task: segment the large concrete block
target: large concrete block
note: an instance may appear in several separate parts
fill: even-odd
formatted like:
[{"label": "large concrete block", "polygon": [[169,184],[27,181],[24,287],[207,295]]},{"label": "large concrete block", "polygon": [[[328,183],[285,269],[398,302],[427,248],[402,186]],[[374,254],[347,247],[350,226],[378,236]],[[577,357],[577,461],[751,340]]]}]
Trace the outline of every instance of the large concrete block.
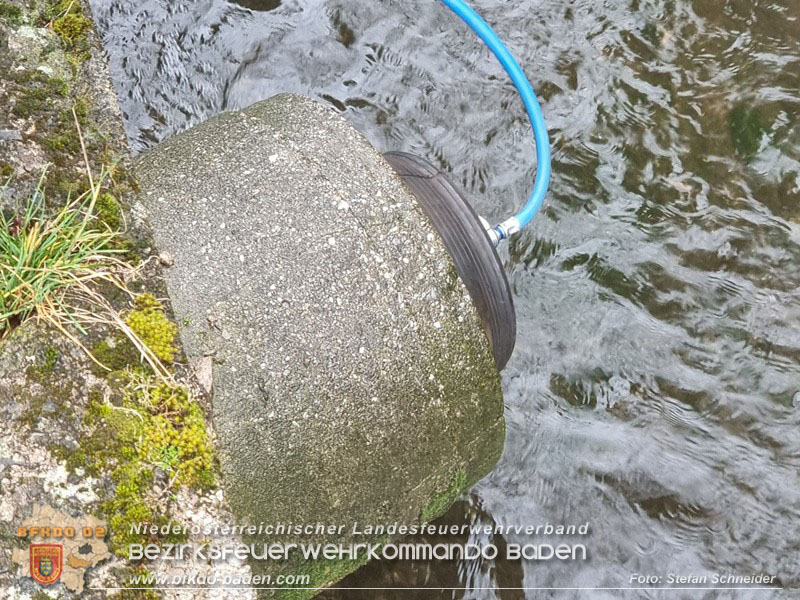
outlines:
[{"label": "large concrete block", "polygon": [[159,145],[139,158],[136,165],[144,205],[160,250],[171,252],[175,263],[167,272],[167,284],[189,359],[213,358],[213,420],[220,439],[225,486],[240,521],[346,524],[412,523],[446,508],[455,494],[490,471],[500,454],[504,438],[503,404],[498,373],[479,318],[443,244],[407,188],[373,147],[337,114],[300,96],[282,95],[240,111],[222,114]]}]

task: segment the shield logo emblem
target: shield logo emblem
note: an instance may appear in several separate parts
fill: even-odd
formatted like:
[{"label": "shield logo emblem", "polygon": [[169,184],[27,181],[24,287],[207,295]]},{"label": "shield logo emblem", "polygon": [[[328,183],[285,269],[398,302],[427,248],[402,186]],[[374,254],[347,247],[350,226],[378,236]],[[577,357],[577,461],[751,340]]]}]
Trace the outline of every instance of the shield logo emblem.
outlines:
[{"label": "shield logo emblem", "polygon": [[39,573],[45,577],[49,577],[53,570],[52,557],[41,557],[39,563]]},{"label": "shield logo emblem", "polygon": [[37,582],[43,585],[48,585],[56,582],[60,577],[62,573],[62,563],[63,549],[62,545],[52,545],[36,544],[30,546],[30,567],[31,577]]}]

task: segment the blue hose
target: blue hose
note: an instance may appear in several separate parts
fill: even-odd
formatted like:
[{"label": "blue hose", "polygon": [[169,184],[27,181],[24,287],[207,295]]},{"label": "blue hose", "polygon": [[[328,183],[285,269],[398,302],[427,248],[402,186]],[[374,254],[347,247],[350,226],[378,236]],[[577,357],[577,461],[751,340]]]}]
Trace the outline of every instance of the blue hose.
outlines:
[{"label": "blue hose", "polygon": [[534,186],[527,204],[513,217],[495,228],[500,240],[506,238],[528,224],[536,214],[542,205],[546,195],[551,173],[551,157],[549,136],[540,106],[530,83],[519,65],[507,48],[486,22],[462,0],[441,0],[444,4],[460,17],[485,43],[497,58],[512,80],[522,99],[531,123],[535,139],[537,162],[537,171]]}]

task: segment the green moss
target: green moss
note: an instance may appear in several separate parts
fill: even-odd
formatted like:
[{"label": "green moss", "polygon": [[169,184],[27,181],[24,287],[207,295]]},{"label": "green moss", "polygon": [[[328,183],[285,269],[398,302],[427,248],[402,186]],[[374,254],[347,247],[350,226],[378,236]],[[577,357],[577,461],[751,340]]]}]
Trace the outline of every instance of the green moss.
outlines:
[{"label": "green moss", "polygon": [[421,522],[429,522],[441,515],[466,491],[469,483],[467,475],[465,471],[459,470],[454,475],[448,488],[443,491],[436,494],[431,498],[427,506],[421,511],[420,518]]},{"label": "green moss", "polygon": [[[75,198],[85,191],[89,185],[85,177],[76,175],[72,170],[63,166],[64,160],[62,155],[52,153],[50,157],[54,164],[48,172],[48,176],[44,188],[46,195],[53,198]],[[57,157],[62,156],[61,160],[56,162]]]},{"label": "green moss", "polygon": [[0,0],[0,19],[3,19],[11,25],[17,26],[23,24],[23,16],[20,8],[3,0]]},{"label": "green moss", "polygon": [[179,523],[172,521],[163,515],[159,515],[152,523],[160,529],[165,526],[169,526],[169,534],[160,537],[161,542],[168,544],[185,544],[188,540],[188,535],[183,530],[183,526]]},{"label": "green moss", "polygon": [[7,78],[18,85],[16,100],[12,108],[12,112],[16,117],[27,118],[43,112],[54,111],[58,101],[68,95],[69,89],[65,81],[56,77],[52,78],[37,70],[16,71]]},{"label": "green moss", "polygon": [[[17,401],[25,407],[16,421],[19,426],[35,429],[39,420],[43,416],[45,404],[49,404],[55,408],[55,413],[48,413],[49,416],[57,416],[61,418],[68,418],[75,414],[72,402],[75,390],[75,383],[63,377],[50,377],[37,380],[40,386],[28,386],[18,394]],[[30,376],[30,372],[25,373]]]},{"label": "green moss", "polygon": [[108,428],[108,434],[112,436],[120,443],[126,446],[132,445],[136,443],[144,428],[144,420],[140,413],[134,408],[124,407],[125,410],[118,408],[108,404],[95,404],[96,415],[104,422],[104,426]]},{"label": "green moss", "polygon": [[16,394],[18,403],[22,405],[24,409],[16,420],[17,426],[35,429],[39,420],[43,416],[45,405],[50,405],[51,409],[46,416],[61,418],[71,418],[75,412],[73,401],[76,385],[74,381],[61,376],[55,376],[56,367],[60,358],[60,352],[54,345],[36,349],[36,362],[25,369],[27,380],[26,384]]},{"label": "green moss", "polygon": [[92,22],[83,15],[80,0],[70,0],[53,3],[49,3],[53,31],[59,36],[67,49],[85,51],[88,46],[88,34],[92,27]]},{"label": "green moss", "polygon": [[[143,294],[137,297],[133,309],[125,317],[126,323],[145,345],[163,362],[171,363],[178,351],[177,340],[177,326],[168,319],[160,302],[152,294]],[[102,340],[92,348],[92,353],[97,360],[112,371],[118,371],[142,366],[142,359],[140,353],[122,333],[116,333],[113,337]],[[103,218],[114,220],[114,214],[106,210]],[[109,200],[118,211],[119,206],[109,193]],[[96,372],[99,376],[105,373],[98,368]],[[120,212],[116,214],[117,218],[121,218]]]},{"label": "green moss", "polygon": [[122,236],[118,238],[120,243],[116,247],[123,252],[122,257],[125,260],[130,264],[135,266],[140,264],[142,261],[142,257],[140,253],[142,249],[142,245],[128,237],[122,237]]},{"label": "green moss", "polygon": [[[142,566],[132,568],[118,569],[114,573],[118,580],[122,582],[122,589],[116,597],[119,600],[158,600],[160,596],[157,591],[153,589],[154,583],[144,583],[151,575],[148,569]],[[131,581],[138,581],[135,584]]]},{"label": "green moss", "polygon": [[80,138],[75,120],[77,116],[78,125],[84,130],[87,126],[88,107],[83,99],[79,98],[68,108],[63,109],[57,112],[55,122],[49,133],[41,138],[43,145],[52,152],[72,156],[78,155],[81,151]]},{"label": "green moss", "polygon": [[81,13],[80,0],[45,0],[40,11],[39,25],[44,27],[58,19],[69,13],[76,14]]},{"label": "green moss", "polygon": [[48,374],[51,374],[60,355],[58,348],[51,346],[45,350],[44,357],[45,359],[42,365],[43,370]]},{"label": "green moss", "polygon": [[46,399],[45,394],[29,394],[21,399],[27,404],[25,409],[17,420],[20,424],[29,428],[34,429],[38,420],[41,415]]},{"label": "green moss", "polygon": [[103,512],[108,518],[111,531],[110,544],[112,552],[124,559],[127,555],[131,544],[147,544],[147,535],[131,532],[131,526],[140,523],[153,521],[153,512],[145,502],[144,493],[149,489],[152,479],[150,472],[142,469],[142,465],[135,461],[118,467],[112,474],[112,480],[115,485],[114,496],[103,503],[101,507]]},{"label": "green moss", "polygon": [[[154,492],[155,468],[162,468],[172,486],[186,485],[204,490],[216,487],[217,464],[202,409],[192,398],[185,387],[157,382],[151,377],[130,370],[109,375],[108,383],[112,388],[111,398],[106,399],[99,388],[93,388],[89,394],[87,411],[84,418],[85,433],[77,450],[58,447],[52,450],[58,458],[65,461],[70,472],[80,467],[94,477],[109,474],[114,490],[101,504],[101,511],[108,520],[111,534],[109,547],[120,557],[126,556],[130,544],[149,543],[149,536],[130,532],[133,523],[150,522],[159,525],[169,523],[169,519],[151,509],[146,499]],[[184,534],[171,534],[169,543],[185,542]]]},{"label": "green moss", "polygon": [[68,94],[69,88],[68,84],[62,79],[55,77],[51,77],[42,71],[34,69],[21,69],[5,74],[6,79],[15,83],[26,86],[35,86],[39,84],[45,84],[49,86],[49,89],[59,96],[65,97]]},{"label": "green moss", "polygon": [[[141,364],[139,353],[130,341],[122,334],[118,334],[109,339],[100,341],[92,347],[91,351],[94,357],[103,365],[112,371],[120,371],[130,367],[134,367]],[[99,375],[104,375],[106,372],[96,367],[95,372]]]},{"label": "green moss", "polygon": [[176,340],[177,332],[177,326],[166,317],[162,305],[151,294],[145,294],[137,297],[135,309],[127,315],[126,322],[131,328],[155,355],[161,360],[168,363],[172,362],[177,352]]},{"label": "green moss", "polygon": [[119,203],[112,194],[105,192],[98,196],[95,207],[95,213],[99,221],[107,226],[113,231],[117,231],[121,228],[122,222],[122,212]]},{"label": "green moss", "polygon": [[153,479],[152,470],[136,459],[136,453],[133,447],[144,428],[144,419],[133,409],[126,407],[116,407],[105,404],[99,390],[95,389],[90,393],[89,408],[83,422],[91,432],[82,438],[80,448],[73,452],[61,449],[59,458],[66,460],[68,469],[83,468],[89,475],[98,476],[108,471],[114,487],[113,493],[101,503],[101,510],[107,519],[111,530],[110,545],[112,551],[122,557],[127,556],[128,544],[146,542],[145,536],[130,532],[131,524],[153,520],[153,513],[145,501],[145,493],[151,489]]},{"label": "green moss", "polygon": [[87,42],[87,34],[91,27],[91,22],[81,14],[69,13],[53,22],[53,29],[61,38],[70,49],[85,45]]},{"label": "green moss", "polygon": [[210,444],[203,412],[200,406],[190,398],[188,390],[181,386],[172,386],[162,383],[151,387],[139,388],[136,392],[138,405],[147,410],[150,416],[138,448],[139,458],[144,462],[158,465],[178,482],[197,487],[209,488],[215,486],[214,469],[214,455]]},{"label": "green moss", "polygon": [[33,380],[41,382],[51,376],[53,373],[60,355],[59,349],[53,346],[49,346],[44,352],[41,360],[27,369],[26,374]]},{"label": "green moss", "polygon": [[51,135],[44,138],[43,142],[47,149],[53,152],[77,153],[80,149],[80,142],[77,133],[63,132],[63,133]]},{"label": "green moss", "polygon": [[58,458],[66,462],[67,469],[72,473],[78,468],[84,469],[89,475],[98,476],[105,470],[109,470],[122,461],[127,460],[134,455],[130,447],[135,440],[138,422],[135,413],[119,410],[114,410],[104,402],[103,396],[98,388],[92,388],[89,393],[88,408],[83,421],[89,433],[82,437],[79,449],[73,450],[60,446],[50,449]]},{"label": "green moss", "polygon": [[28,90],[22,95],[18,97],[12,109],[13,114],[21,118],[28,118],[48,108],[51,97],[47,91],[41,88],[33,87]]},{"label": "green moss", "polygon": [[[95,429],[111,430],[116,454],[122,453],[123,463],[119,458],[111,477],[115,487],[114,496],[103,504],[103,511],[108,517],[112,535],[112,550],[122,557],[127,553],[129,544],[146,543],[146,536],[131,532],[131,524],[151,521],[159,525],[168,522],[163,515],[155,515],[143,498],[152,487],[153,465],[157,465],[165,471],[172,482],[198,487],[203,486],[205,474],[215,470],[214,456],[206,430],[205,419],[199,406],[192,400],[185,387],[154,384],[134,378],[128,388],[123,407],[116,409],[107,405],[96,408],[93,413],[103,421],[103,426]],[[172,449],[172,460],[165,464],[163,457],[166,449]],[[186,540],[179,534],[173,543]]]},{"label": "green moss", "polygon": [[68,51],[66,57],[71,64],[74,73],[77,73],[84,60],[89,57],[89,44],[88,35],[93,26],[91,20],[84,15],[81,0],[44,0],[39,13],[38,25],[42,27],[51,27],[58,36],[64,48]]},{"label": "green moss", "polygon": [[15,172],[15,168],[9,163],[0,161],[0,187],[5,184],[5,181],[13,176]]},{"label": "green moss", "polygon": [[153,514],[144,499],[144,494],[152,485],[152,471],[137,460],[133,447],[143,427],[143,421],[134,410],[124,407],[116,407],[106,404],[99,389],[94,387],[89,393],[89,406],[83,422],[89,433],[82,437],[79,449],[73,450],[60,446],[52,450],[58,458],[66,461],[67,468],[71,471],[81,467],[88,474],[96,477],[108,472],[114,487],[114,492],[101,503],[101,510],[108,520],[111,531],[110,544],[112,550],[120,556],[126,556],[129,543],[144,543],[144,538],[130,533],[130,524],[152,520]]},{"label": "green moss", "polygon": [[[81,126],[87,126],[88,110],[88,105],[85,98],[77,98],[70,110],[66,111],[66,115],[63,114],[72,127],[75,117],[76,117]],[[75,114],[73,115],[73,110]]]}]

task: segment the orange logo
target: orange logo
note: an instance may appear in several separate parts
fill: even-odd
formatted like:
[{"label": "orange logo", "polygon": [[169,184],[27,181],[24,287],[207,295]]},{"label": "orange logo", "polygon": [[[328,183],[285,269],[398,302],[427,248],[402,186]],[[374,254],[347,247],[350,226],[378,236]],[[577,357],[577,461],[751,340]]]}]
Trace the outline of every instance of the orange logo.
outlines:
[{"label": "orange logo", "polygon": [[62,573],[62,563],[63,549],[61,545],[32,544],[30,547],[30,570],[32,578],[37,582],[43,585],[47,585],[55,583],[60,577]]}]

